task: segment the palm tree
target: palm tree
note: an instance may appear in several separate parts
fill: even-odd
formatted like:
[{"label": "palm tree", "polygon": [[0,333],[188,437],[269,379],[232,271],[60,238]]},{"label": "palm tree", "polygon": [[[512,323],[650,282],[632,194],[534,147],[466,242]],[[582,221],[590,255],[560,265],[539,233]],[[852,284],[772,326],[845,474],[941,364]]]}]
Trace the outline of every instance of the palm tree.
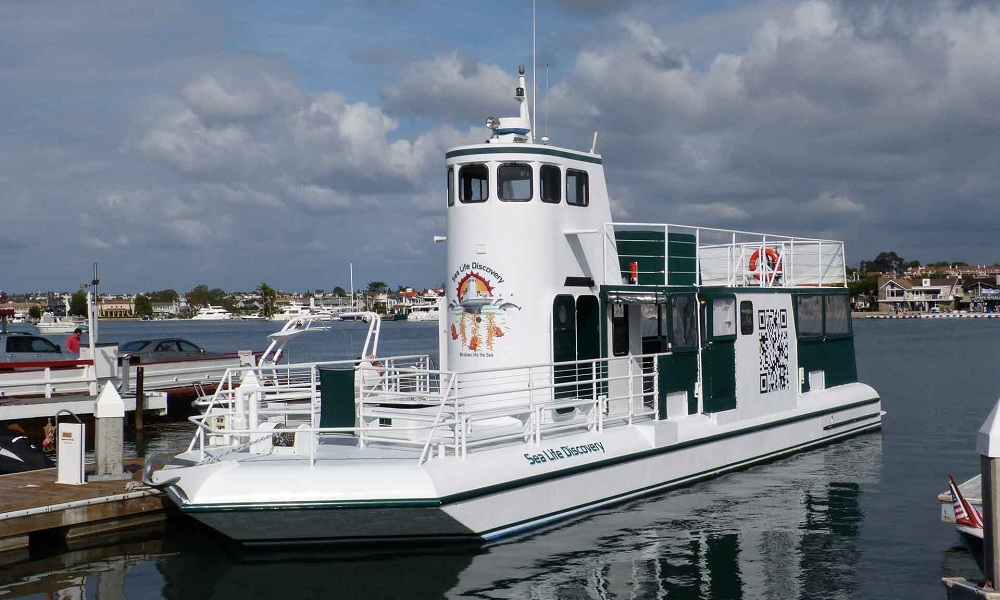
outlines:
[{"label": "palm tree", "polygon": [[266,282],[262,282],[260,286],[255,290],[260,298],[260,302],[264,316],[269,317],[273,315],[274,311],[274,305],[277,298],[276,290],[270,287]]}]

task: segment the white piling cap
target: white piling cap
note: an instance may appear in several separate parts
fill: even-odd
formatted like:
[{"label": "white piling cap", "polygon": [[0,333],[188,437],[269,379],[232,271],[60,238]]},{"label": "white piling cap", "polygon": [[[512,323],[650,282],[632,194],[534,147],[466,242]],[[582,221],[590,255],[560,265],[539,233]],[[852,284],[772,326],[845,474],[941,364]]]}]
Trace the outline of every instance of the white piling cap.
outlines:
[{"label": "white piling cap", "polygon": [[253,389],[261,387],[260,382],[254,371],[248,369],[244,374],[238,388],[243,389]]},{"label": "white piling cap", "polygon": [[992,458],[1000,457],[1000,410],[1000,399],[993,408],[991,412],[979,430],[977,438],[977,449],[980,455]]},{"label": "white piling cap", "polygon": [[113,385],[105,384],[96,401],[94,415],[97,418],[105,418],[124,417],[125,413],[124,403],[121,397]]}]

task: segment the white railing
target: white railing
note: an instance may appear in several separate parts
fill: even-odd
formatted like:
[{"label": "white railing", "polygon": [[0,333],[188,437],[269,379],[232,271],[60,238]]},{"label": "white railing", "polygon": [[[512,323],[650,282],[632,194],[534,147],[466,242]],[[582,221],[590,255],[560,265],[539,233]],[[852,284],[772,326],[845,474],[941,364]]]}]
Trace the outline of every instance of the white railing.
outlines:
[{"label": "white railing", "polygon": [[[622,357],[460,373],[430,369],[427,356],[410,356],[381,359],[380,363],[343,361],[262,368],[229,369],[202,416],[190,418],[199,427],[188,449],[198,449],[202,460],[206,460],[206,448],[214,445],[256,453],[276,452],[275,440],[284,436],[295,440],[289,453],[306,453],[315,462],[318,439],[325,436],[352,437],[358,448],[384,446],[410,450],[421,463],[436,455],[466,457],[469,452],[505,444],[539,445],[545,439],[576,430],[602,431],[607,427],[621,426],[658,418],[658,354],[640,357]],[[355,422],[353,427],[321,427],[320,368],[355,368]],[[650,359],[651,369],[643,372],[641,359]]]},{"label": "white railing", "polygon": [[[843,242],[830,240],[783,236],[751,232],[670,224],[624,223],[609,223],[604,226],[604,270],[607,281],[653,285],[666,285],[787,287],[846,286],[846,266]],[[636,270],[634,279],[631,273],[633,262]]]},{"label": "white railing", "polygon": [[[0,373],[0,399],[31,396],[42,396],[50,399],[54,394],[95,393],[96,380],[92,361],[87,361],[91,364],[77,364],[67,367],[56,366],[32,367],[27,370],[22,370]],[[26,369],[17,363],[7,363],[10,368]]]}]

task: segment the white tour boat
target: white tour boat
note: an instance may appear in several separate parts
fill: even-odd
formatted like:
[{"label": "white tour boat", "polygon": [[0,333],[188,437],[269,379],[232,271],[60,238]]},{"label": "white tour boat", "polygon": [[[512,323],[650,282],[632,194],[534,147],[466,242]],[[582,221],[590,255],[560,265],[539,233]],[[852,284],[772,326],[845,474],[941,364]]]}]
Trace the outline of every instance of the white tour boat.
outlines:
[{"label": "white tour boat", "polygon": [[194,320],[228,320],[233,317],[231,313],[222,307],[216,306],[200,307],[197,313],[190,319]]},{"label": "white tour boat", "polygon": [[155,458],[148,459],[143,480],[166,491],[183,512],[246,545],[409,540],[493,539],[880,428],[883,412],[877,391],[858,381],[842,242],[663,224],[613,223],[600,153],[559,148],[534,138],[525,101],[523,67],[516,92],[520,116],[486,120],[493,136],[485,143],[454,148],[446,152],[447,294],[439,329],[440,368],[426,356],[377,357],[377,334],[358,360],[231,369],[204,416],[192,418],[199,428],[189,448],[154,473]]}]

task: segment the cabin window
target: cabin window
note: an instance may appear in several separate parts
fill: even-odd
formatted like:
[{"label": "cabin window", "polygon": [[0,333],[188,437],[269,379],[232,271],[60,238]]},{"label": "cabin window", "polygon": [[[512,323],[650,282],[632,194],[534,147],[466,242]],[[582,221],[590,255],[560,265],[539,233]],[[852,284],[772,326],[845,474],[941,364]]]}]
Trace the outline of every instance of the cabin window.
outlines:
[{"label": "cabin window", "polygon": [[629,343],[628,310],[627,305],[621,304],[612,304],[612,351],[614,356],[623,356],[628,354]]},{"label": "cabin window", "polygon": [[526,164],[515,163],[501,165],[497,170],[498,188],[498,196],[501,201],[511,201],[520,202],[529,201],[532,196],[532,168]]},{"label": "cabin window", "polygon": [[577,206],[589,206],[589,191],[588,174],[585,172],[571,169],[567,169],[566,176],[566,198],[567,204]]},{"label": "cabin window", "polygon": [[672,341],[674,349],[681,348],[690,348],[698,346],[698,332],[695,294],[680,294],[671,296],[671,325]]},{"label": "cabin window", "polygon": [[540,171],[540,196],[542,201],[548,203],[559,203],[561,200],[561,172],[558,166],[546,165],[542,165]]},{"label": "cabin window", "polygon": [[735,298],[715,298],[712,302],[713,315],[712,322],[712,332],[713,338],[728,336],[732,336],[736,334],[736,321]]},{"label": "cabin window", "polygon": [[447,206],[453,206],[455,202],[454,191],[454,182],[453,184],[454,171],[450,166],[447,170]]},{"label": "cabin window", "polygon": [[741,335],[751,335],[754,331],[753,306],[751,301],[740,301],[740,331]]},{"label": "cabin window", "polygon": [[851,333],[851,329],[849,300],[848,296],[840,295],[828,295],[824,297],[825,311],[825,331],[826,335],[846,335]]},{"label": "cabin window", "polygon": [[823,297],[819,295],[800,295],[796,297],[796,311],[798,334],[799,338],[816,337],[821,337],[823,334]]},{"label": "cabin window", "polygon": [[460,199],[461,203],[472,203],[485,202],[488,198],[489,184],[488,186],[489,171],[487,166],[483,164],[463,165],[459,171]]}]

